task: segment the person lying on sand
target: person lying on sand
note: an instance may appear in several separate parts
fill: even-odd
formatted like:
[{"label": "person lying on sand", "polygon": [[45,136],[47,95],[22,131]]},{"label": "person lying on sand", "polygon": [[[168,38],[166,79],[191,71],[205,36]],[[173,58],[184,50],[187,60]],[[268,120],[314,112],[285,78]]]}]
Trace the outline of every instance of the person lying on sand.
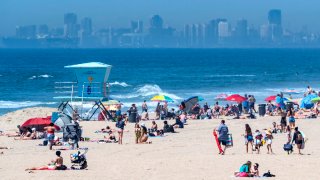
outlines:
[{"label": "person lying on sand", "polygon": [[61,156],[61,151],[56,151],[56,156],[58,157],[54,160],[53,160],[45,166],[37,167],[27,168],[26,171],[31,170],[65,170],[68,168],[64,165],[63,164],[63,158]]},{"label": "person lying on sand", "polygon": [[28,133],[24,136],[22,136],[18,138],[14,138],[14,140],[33,140],[37,139],[37,133],[35,128],[32,128],[31,130],[31,134],[28,129]]},{"label": "person lying on sand", "polygon": [[240,167],[239,172],[235,172],[234,175],[237,177],[257,177],[261,176],[259,174],[259,165],[260,164],[256,163],[252,166],[252,165],[251,161],[248,161]]}]

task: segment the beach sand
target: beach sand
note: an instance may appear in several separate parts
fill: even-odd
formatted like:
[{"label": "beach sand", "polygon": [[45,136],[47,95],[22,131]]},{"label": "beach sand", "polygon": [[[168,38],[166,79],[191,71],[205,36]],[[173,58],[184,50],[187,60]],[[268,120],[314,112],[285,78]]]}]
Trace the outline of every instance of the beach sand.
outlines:
[{"label": "beach sand", "polygon": [[[286,139],[286,134],[275,134],[272,147],[275,155],[266,154],[266,146],[262,147],[261,154],[245,153],[244,136],[244,127],[246,123],[250,124],[252,130],[270,128],[273,121],[280,122],[280,117],[265,117],[252,120],[226,120],[229,130],[233,134],[234,146],[228,149],[225,156],[218,155],[218,150],[212,133],[213,129],[219,125],[220,120],[189,120],[184,129],[177,129],[178,133],[170,134],[160,138],[150,138],[153,144],[134,144],[134,125],[130,124],[125,127],[124,140],[124,145],[112,144],[102,144],[91,142],[80,142],[80,146],[90,148],[87,154],[88,164],[88,170],[77,171],[73,170],[61,171],[34,171],[30,173],[24,169],[32,167],[44,165],[55,158],[55,151],[49,151],[47,147],[37,146],[42,140],[18,141],[0,135],[0,146],[7,146],[13,149],[4,150],[0,158],[0,171],[1,179],[92,179],[188,179],[233,179],[234,171],[237,171],[242,164],[249,160],[260,164],[260,173],[263,174],[269,170],[276,175],[276,179],[320,179],[320,174],[318,168],[320,164],[320,147],[317,130],[320,126],[319,119],[307,119],[297,120],[297,125],[306,135],[308,140],[302,156],[298,155],[296,149],[293,154],[289,155],[282,149]],[[15,112],[0,117],[0,130],[14,130],[16,125],[31,117],[46,116],[56,109],[48,108],[29,108]],[[84,131],[82,136],[94,139],[102,138],[103,134],[93,133],[107,125],[115,126],[113,122],[81,122]],[[65,164],[70,167],[69,154],[76,151],[62,151]],[[159,127],[162,127],[162,121],[157,121]],[[149,121],[145,124],[150,127],[151,122]]]}]

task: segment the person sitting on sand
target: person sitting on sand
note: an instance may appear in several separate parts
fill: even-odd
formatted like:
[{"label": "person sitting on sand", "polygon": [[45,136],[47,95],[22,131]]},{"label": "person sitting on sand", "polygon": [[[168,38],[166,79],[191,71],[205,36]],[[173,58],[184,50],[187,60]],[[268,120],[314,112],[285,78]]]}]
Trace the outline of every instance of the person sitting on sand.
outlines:
[{"label": "person sitting on sand", "polygon": [[167,121],[162,122],[164,123],[163,132],[164,133],[174,133],[175,132],[173,126],[169,125]]},{"label": "person sitting on sand", "polygon": [[148,136],[147,129],[144,123],[142,123],[141,126],[141,134],[140,138],[139,143],[144,144],[144,143],[149,144],[151,144],[151,140],[150,142],[146,141],[148,140]]},{"label": "person sitting on sand", "polygon": [[246,163],[242,165],[239,169],[239,172],[235,172],[234,175],[237,177],[249,177],[250,175],[251,165],[252,165],[251,161],[247,161]]},{"label": "person sitting on sand", "polygon": [[256,163],[251,167],[250,172],[249,178],[250,177],[260,177],[259,170],[259,165],[260,164]]},{"label": "person sitting on sand", "polygon": [[31,136],[22,136],[19,138],[13,138],[16,140],[33,140],[37,139],[37,135],[36,128],[32,128],[31,131],[32,131],[30,135]]},{"label": "person sitting on sand", "polygon": [[104,138],[107,142],[111,142],[112,141],[116,142],[116,138],[114,134],[113,135],[113,130],[109,127],[111,126],[107,126],[106,129],[102,129],[102,132],[107,133],[106,137],[105,135]]},{"label": "person sitting on sand", "polygon": [[150,129],[149,128],[149,133],[152,132],[156,132],[158,129],[158,127],[155,121],[152,121],[152,125]]},{"label": "person sitting on sand", "polygon": [[68,168],[64,165],[63,164],[63,158],[61,156],[61,151],[56,151],[56,155],[57,157],[56,159],[51,161],[48,165],[44,166],[38,167],[27,168],[26,171],[31,170],[65,170]]},{"label": "person sitting on sand", "polygon": [[179,116],[176,116],[175,120],[177,121],[172,125],[174,128],[184,128],[184,123],[181,121]]}]

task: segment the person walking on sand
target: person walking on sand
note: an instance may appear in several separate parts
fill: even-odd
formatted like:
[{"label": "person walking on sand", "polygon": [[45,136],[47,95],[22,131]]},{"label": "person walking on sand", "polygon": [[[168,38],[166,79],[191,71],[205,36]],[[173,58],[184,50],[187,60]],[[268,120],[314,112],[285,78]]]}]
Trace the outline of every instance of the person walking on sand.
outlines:
[{"label": "person walking on sand", "polygon": [[55,127],[53,123],[50,123],[49,126],[45,127],[44,126],[44,130],[46,130],[47,134],[47,138],[49,145],[49,149],[52,150],[52,147],[54,143],[55,133],[56,128]]},{"label": "person walking on sand", "polygon": [[118,139],[118,144],[122,144],[123,136],[123,134],[125,123],[122,119],[122,117],[118,117],[116,124],[116,126],[118,134],[119,137],[118,136],[119,141]]},{"label": "person walking on sand", "polygon": [[298,129],[298,127],[295,127],[295,129],[294,134],[292,139],[292,143],[294,142],[297,146],[298,151],[299,155],[302,155],[301,151],[302,147],[303,142],[304,144],[304,139],[302,134]]},{"label": "person walking on sand", "polygon": [[229,132],[228,128],[225,124],[225,120],[221,120],[221,124],[219,126],[216,131],[218,132],[218,137],[219,143],[223,145],[224,146],[223,149],[223,153],[222,151],[221,155],[224,155],[227,147],[228,134]]},{"label": "person walking on sand", "polygon": [[245,124],[245,136],[244,134],[245,138],[246,152],[248,153],[249,145],[250,143],[251,150],[253,154],[253,136],[252,131],[249,125],[250,124]]}]

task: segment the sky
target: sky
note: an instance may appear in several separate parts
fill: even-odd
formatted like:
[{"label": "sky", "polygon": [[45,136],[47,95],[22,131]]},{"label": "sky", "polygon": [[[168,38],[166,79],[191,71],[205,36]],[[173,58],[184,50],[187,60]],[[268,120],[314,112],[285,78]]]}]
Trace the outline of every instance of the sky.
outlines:
[{"label": "sky", "polygon": [[184,24],[199,23],[205,23],[212,19],[219,18],[227,18],[234,25],[237,19],[244,18],[248,20],[249,24],[257,26],[267,23],[267,14],[270,9],[282,9],[283,27],[296,31],[300,30],[304,27],[308,27],[308,30],[312,32],[320,32],[320,9],[320,0],[0,0],[0,35],[14,35],[16,25],[46,24],[50,27],[62,27],[63,23],[63,15],[69,12],[73,12],[77,14],[79,19],[90,16],[93,20],[93,25],[95,29],[112,26],[115,27],[128,27],[131,20],[143,20],[147,28],[149,24],[149,20],[152,15],[158,14],[164,19],[165,25],[177,28],[182,30]]}]

